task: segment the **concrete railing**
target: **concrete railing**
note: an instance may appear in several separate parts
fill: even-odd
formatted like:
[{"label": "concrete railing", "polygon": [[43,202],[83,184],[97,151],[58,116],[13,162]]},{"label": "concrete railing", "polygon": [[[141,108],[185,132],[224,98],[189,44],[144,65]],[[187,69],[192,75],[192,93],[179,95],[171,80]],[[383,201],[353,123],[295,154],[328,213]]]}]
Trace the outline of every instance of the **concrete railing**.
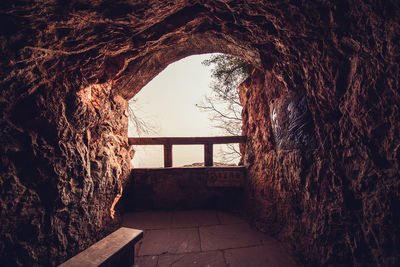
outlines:
[{"label": "concrete railing", "polygon": [[172,167],[172,145],[204,145],[204,166],[213,166],[213,145],[216,144],[242,143],[246,142],[246,136],[219,136],[217,137],[157,137],[135,138],[128,138],[130,145],[164,145],[164,167]]}]

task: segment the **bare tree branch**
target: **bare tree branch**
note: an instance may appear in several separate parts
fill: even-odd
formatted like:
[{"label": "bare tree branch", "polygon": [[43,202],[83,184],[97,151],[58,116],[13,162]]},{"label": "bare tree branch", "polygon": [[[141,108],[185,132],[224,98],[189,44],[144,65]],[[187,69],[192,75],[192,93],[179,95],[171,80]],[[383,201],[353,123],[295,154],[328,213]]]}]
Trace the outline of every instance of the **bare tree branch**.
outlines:
[{"label": "bare tree branch", "polygon": [[138,116],[134,108],[136,100],[132,98],[129,102],[128,109],[128,114],[129,122],[133,124],[133,128],[135,131],[135,135],[140,136],[144,134],[146,135],[151,134],[153,134],[157,132],[156,128],[152,123],[148,122],[146,122],[142,117]]},{"label": "bare tree branch", "polygon": [[[213,66],[212,75],[213,81],[210,86],[212,93],[204,98],[202,102],[196,105],[200,110],[209,113],[209,118],[212,123],[214,128],[220,129],[223,134],[236,135],[240,135],[241,133],[242,120],[241,115],[242,107],[240,103],[239,96],[238,87],[248,76],[252,67],[238,58],[227,55],[220,54],[212,56],[209,60],[202,61],[203,65]],[[242,156],[238,148],[238,145],[228,144],[222,149],[220,149],[219,155],[222,161],[228,163],[236,160]]]}]

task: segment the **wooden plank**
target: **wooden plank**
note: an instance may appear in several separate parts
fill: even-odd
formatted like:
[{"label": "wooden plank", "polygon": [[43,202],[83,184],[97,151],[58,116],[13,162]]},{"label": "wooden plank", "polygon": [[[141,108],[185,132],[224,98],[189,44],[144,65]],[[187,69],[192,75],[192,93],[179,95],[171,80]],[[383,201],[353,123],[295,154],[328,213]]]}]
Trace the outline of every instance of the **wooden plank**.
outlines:
[{"label": "wooden plank", "polygon": [[128,138],[129,144],[132,145],[162,145],[166,144],[179,145],[203,145],[208,143],[217,144],[238,143],[242,143],[246,142],[246,136],[218,136],[216,137],[154,137],[132,138]]},{"label": "wooden plank", "polygon": [[208,143],[204,145],[204,165],[207,166],[213,166],[213,145],[212,143]]},{"label": "wooden plank", "polygon": [[166,144],[164,144],[164,166],[165,168],[170,167],[172,167],[172,145],[168,143]]},{"label": "wooden plank", "polygon": [[100,266],[98,265],[116,266],[120,266],[121,261],[133,264],[134,250],[134,244],[141,240],[143,236],[143,231],[124,227],[121,228],[104,238],[70,259],[59,266],[63,267]]}]

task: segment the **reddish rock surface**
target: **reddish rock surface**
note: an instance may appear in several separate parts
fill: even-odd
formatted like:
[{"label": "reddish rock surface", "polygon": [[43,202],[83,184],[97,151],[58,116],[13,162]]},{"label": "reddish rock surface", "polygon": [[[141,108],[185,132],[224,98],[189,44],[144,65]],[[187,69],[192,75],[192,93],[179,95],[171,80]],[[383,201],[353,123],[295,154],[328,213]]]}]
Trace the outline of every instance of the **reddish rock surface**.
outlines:
[{"label": "reddish rock surface", "polygon": [[[305,265],[323,265],[390,266],[399,265],[400,216],[399,177],[400,148],[399,117],[400,8],[397,1],[235,1],[182,0],[178,1],[84,1],[19,1],[5,0],[0,2],[0,71],[0,189],[1,195],[0,260],[7,265],[48,265],[60,263],[110,232],[119,222],[110,218],[110,207],[129,176],[129,151],[126,134],[126,100],[133,96],[150,80],[170,63],[189,55],[208,52],[223,52],[238,56],[253,63],[258,70],[242,95],[244,106],[244,133],[250,138],[245,148],[245,164],[248,171],[247,205],[249,215],[257,226],[274,233],[293,247]],[[280,114],[278,122],[271,123],[271,112],[274,108]]]},{"label": "reddish rock surface", "polygon": [[[349,68],[344,81],[340,81],[341,64],[335,67],[328,65],[321,69],[314,65],[302,65],[305,73],[315,73],[304,77],[304,89],[290,88],[271,71],[253,73],[252,77],[241,85],[240,95],[243,106],[243,134],[249,138],[247,144],[242,146],[248,181],[246,195],[247,201],[246,206],[249,217],[259,228],[276,235],[282,240],[287,240],[302,257],[297,259],[305,265],[326,266],[396,266],[399,262],[399,160],[399,120],[393,118],[400,116],[398,105],[400,99],[397,89],[383,86],[385,79],[393,79],[388,76],[378,78],[369,76],[374,68],[366,58],[359,56],[365,60],[363,64],[353,59],[347,62]],[[335,74],[335,79],[328,82],[317,71]],[[336,60],[327,56],[326,61]],[[383,79],[379,85],[375,79]]]}]

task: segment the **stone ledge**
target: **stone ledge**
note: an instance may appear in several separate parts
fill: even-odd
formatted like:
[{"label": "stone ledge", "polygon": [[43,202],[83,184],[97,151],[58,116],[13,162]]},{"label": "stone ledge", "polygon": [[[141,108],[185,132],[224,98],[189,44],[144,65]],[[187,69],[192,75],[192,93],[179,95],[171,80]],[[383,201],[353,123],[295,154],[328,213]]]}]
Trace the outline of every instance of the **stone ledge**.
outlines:
[{"label": "stone ledge", "polygon": [[242,205],[242,199],[246,177],[246,171],[244,167],[192,167],[149,169],[133,169],[130,183],[124,190],[122,201],[127,211],[155,209],[203,209],[216,208],[224,210],[235,210]]}]

